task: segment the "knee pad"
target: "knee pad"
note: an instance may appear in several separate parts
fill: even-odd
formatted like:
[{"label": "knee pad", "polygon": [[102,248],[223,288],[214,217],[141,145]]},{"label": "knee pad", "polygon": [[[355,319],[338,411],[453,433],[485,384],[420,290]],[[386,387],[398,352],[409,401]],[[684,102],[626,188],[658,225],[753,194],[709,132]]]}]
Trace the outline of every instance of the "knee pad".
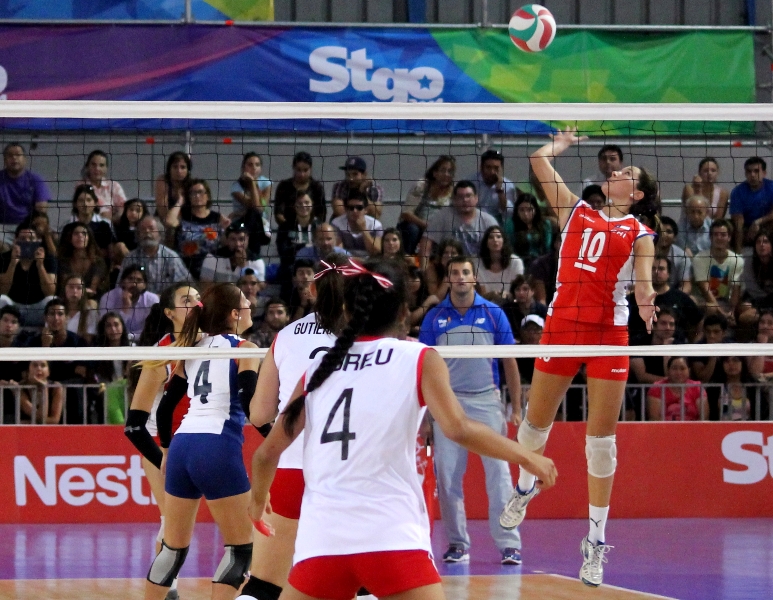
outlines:
[{"label": "knee pad", "polygon": [[249,597],[259,600],[278,600],[282,590],[282,588],[276,585],[253,576],[251,576],[248,581],[242,589],[240,598]]},{"label": "knee pad", "polygon": [[156,542],[161,543],[163,542],[164,530],[164,518],[163,514],[160,518],[160,527],[158,533],[157,532]]},{"label": "knee pad", "polygon": [[212,582],[229,585],[238,590],[244,582],[248,574],[251,563],[253,547],[253,543],[238,545],[225,545],[225,553],[217,569]]},{"label": "knee pad", "polygon": [[611,477],[615,472],[617,463],[616,456],[617,452],[615,435],[598,437],[590,436],[586,436],[586,456],[588,464],[588,474],[594,477],[601,478]]},{"label": "knee pad", "polygon": [[535,451],[541,448],[546,444],[552,425],[545,428],[539,428],[530,423],[528,419],[524,419],[520,424],[517,436],[517,440],[526,450]]},{"label": "knee pad", "polygon": [[152,564],[149,572],[147,578],[150,582],[163,587],[170,587],[177,576],[184,562],[190,547],[175,549],[168,547],[162,540],[162,547]]}]

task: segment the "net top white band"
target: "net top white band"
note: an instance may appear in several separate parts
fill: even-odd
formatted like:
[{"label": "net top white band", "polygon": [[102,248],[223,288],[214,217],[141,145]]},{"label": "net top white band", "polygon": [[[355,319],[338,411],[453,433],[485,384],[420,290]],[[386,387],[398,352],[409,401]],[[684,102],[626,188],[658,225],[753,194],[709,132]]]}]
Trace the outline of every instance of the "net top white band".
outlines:
[{"label": "net top white band", "polygon": [[707,103],[703,104],[651,103],[418,103],[366,103],[303,102],[297,103],[245,102],[145,101],[37,101],[7,100],[0,103],[0,117],[13,118],[132,119],[212,119],[216,120],[237,119],[358,119],[483,120],[586,121],[626,121],[631,119],[661,121],[773,121],[773,104],[753,103]]},{"label": "net top white band", "polygon": [[[506,357],[523,358],[538,356],[544,357],[593,356],[678,356],[682,357],[729,356],[773,356],[773,344],[759,344],[727,343],[723,344],[699,344],[632,346],[546,346],[524,345],[502,346],[443,346],[435,348],[443,358],[502,358]],[[69,348],[0,348],[0,361],[26,361],[39,360],[58,361],[167,360],[265,357],[268,348],[250,349],[230,348],[220,349],[166,347]]]}]

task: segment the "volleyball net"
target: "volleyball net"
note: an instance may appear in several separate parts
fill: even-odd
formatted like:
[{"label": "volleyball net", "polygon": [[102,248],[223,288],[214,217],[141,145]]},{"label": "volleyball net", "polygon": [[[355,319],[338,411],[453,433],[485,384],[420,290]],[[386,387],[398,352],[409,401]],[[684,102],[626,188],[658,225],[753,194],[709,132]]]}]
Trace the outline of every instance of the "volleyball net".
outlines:
[{"label": "volleyball net", "polygon": [[[305,223],[287,228],[298,217],[293,203],[297,189],[308,189],[316,227],[338,219],[339,245],[351,247],[354,256],[381,255],[382,250],[364,248],[347,232],[348,204],[360,205],[379,223],[379,234],[396,230],[413,265],[425,274],[435,267],[435,291],[442,294],[443,241],[453,238],[462,252],[479,259],[483,232],[460,228],[432,231],[431,218],[435,211],[454,208],[453,184],[470,180],[476,187],[479,209],[491,215],[517,259],[497,280],[489,266],[481,294],[512,312],[511,327],[521,343],[513,346],[467,345],[438,347],[446,358],[627,355],[639,357],[757,357],[756,380],[765,375],[765,357],[773,355],[773,347],[759,333],[758,320],[768,307],[766,297],[749,298],[740,270],[729,274],[711,265],[697,279],[708,280],[713,294],[725,294],[723,332],[743,343],[669,343],[703,341],[702,318],[709,312],[691,264],[667,247],[672,287],[685,289],[697,307],[676,312],[672,334],[633,348],[591,346],[537,347],[522,338],[521,325],[529,326],[528,309],[517,305],[513,283],[527,284],[543,303],[549,303],[556,282],[548,269],[535,274],[533,262],[550,255],[560,232],[527,159],[556,130],[574,126],[587,139],[556,158],[556,168],[571,190],[579,196],[604,180],[602,150],[619,164],[645,167],[659,182],[661,216],[672,219],[673,229],[690,229],[685,207],[690,196],[705,196],[705,217],[731,217],[728,194],[747,179],[744,166],[751,157],[771,158],[772,105],[696,104],[546,104],[318,103],[5,101],[0,104],[2,146],[21,144],[28,170],[41,176],[50,191],[47,216],[58,243],[54,294],[67,298],[66,279],[82,267],[72,268],[73,224],[79,220],[75,186],[98,184],[99,177],[121,184],[122,194],[105,185],[96,213],[117,232],[125,200],[142,199],[148,214],[160,215],[161,241],[181,256],[187,274],[160,269],[146,287],[156,293],[184,278],[203,290],[214,281],[237,281],[251,272],[263,287],[255,299],[255,321],[263,318],[268,297],[292,295],[295,255],[304,246],[316,257],[315,236]],[[80,348],[0,348],[0,361],[115,361],[263,356],[267,350],[239,350],[93,346]],[[100,278],[80,282],[91,303],[82,309],[91,343],[108,344],[96,327],[107,311],[121,314],[126,328],[139,312],[118,302],[100,307],[100,299],[121,286],[122,271],[133,263],[131,256],[115,254],[114,239],[99,249],[104,266]],[[47,324],[44,312],[50,289],[26,298],[10,277],[0,300],[21,307],[28,335],[33,337]],[[189,183],[205,181],[212,211],[224,218],[180,216],[191,201]],[[229,263],[234,251],[228,240],[228,221],[239,223],[252,242],[250,255]],[[252,188],[243,164],[250,152],[258,155],[261,170],[252,174],[261,198],[248,207],[243,201]],[[187,181],[179,185],[167,162],[176,151],[189,157]],[[517,206],[533,202],[544,229],[524,229]],[[6,252],[12,252],[19,218],[5,217]],[[96,149],[104,152],[105,164],[92,172],[86,160]],[[709,233],[693,227],[703,237],[685,240],[705,251]],[[171,225],[167,214],[179,199],[181,211]],[[500,164],[495,176],[485,171],[484,159]],[[748,238],[742,243],[745,259],[753,260]],[[740,297],[731,306],[734,281]],[[300,175],[295,168],[299,162],[309,169]],[[707,156],[715,168],[702,171]],[[741,303],[749,312],[741,319]]]}]

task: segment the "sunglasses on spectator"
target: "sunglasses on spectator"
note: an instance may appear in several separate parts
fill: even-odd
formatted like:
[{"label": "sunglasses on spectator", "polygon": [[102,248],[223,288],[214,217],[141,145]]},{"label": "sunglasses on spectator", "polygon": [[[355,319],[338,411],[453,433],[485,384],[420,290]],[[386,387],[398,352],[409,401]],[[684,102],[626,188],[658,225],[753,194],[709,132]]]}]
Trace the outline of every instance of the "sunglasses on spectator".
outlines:
[{"label": "sunglasses on spectator", "polygon": [[346,209],[349,211],[360,211],[364,210],[365,206],[361,204],[359,205],[347,205]]}]

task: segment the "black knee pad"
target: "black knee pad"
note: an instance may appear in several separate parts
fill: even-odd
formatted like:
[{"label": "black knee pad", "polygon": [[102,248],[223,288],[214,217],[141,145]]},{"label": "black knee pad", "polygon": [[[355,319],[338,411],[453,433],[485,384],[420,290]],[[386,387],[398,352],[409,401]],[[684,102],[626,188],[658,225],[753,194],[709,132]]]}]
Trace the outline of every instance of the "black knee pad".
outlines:
[{"label": "black knee pad", "polygon": [[241,595],[246,596],[250,596],[259,600],[278,600],[282,590],[282,588],[274,584],[264,581],[252,575],[242,590]]},{"label": "black knee pad", "polygon": [[253,543],[239,545],[225,545],[225,553],[217,569],[212,582],[229,585],[238,590],[242,585],[248,573],[251,562],[253,547]]},{"label": "black knee pad", "polygon": [[189,547],[177,549],[170,548],[162,539],[162,548],[154,560],[147,577],[150,582],[163,587],[170,587],[177,576],[184,562],[188,552]]}]

